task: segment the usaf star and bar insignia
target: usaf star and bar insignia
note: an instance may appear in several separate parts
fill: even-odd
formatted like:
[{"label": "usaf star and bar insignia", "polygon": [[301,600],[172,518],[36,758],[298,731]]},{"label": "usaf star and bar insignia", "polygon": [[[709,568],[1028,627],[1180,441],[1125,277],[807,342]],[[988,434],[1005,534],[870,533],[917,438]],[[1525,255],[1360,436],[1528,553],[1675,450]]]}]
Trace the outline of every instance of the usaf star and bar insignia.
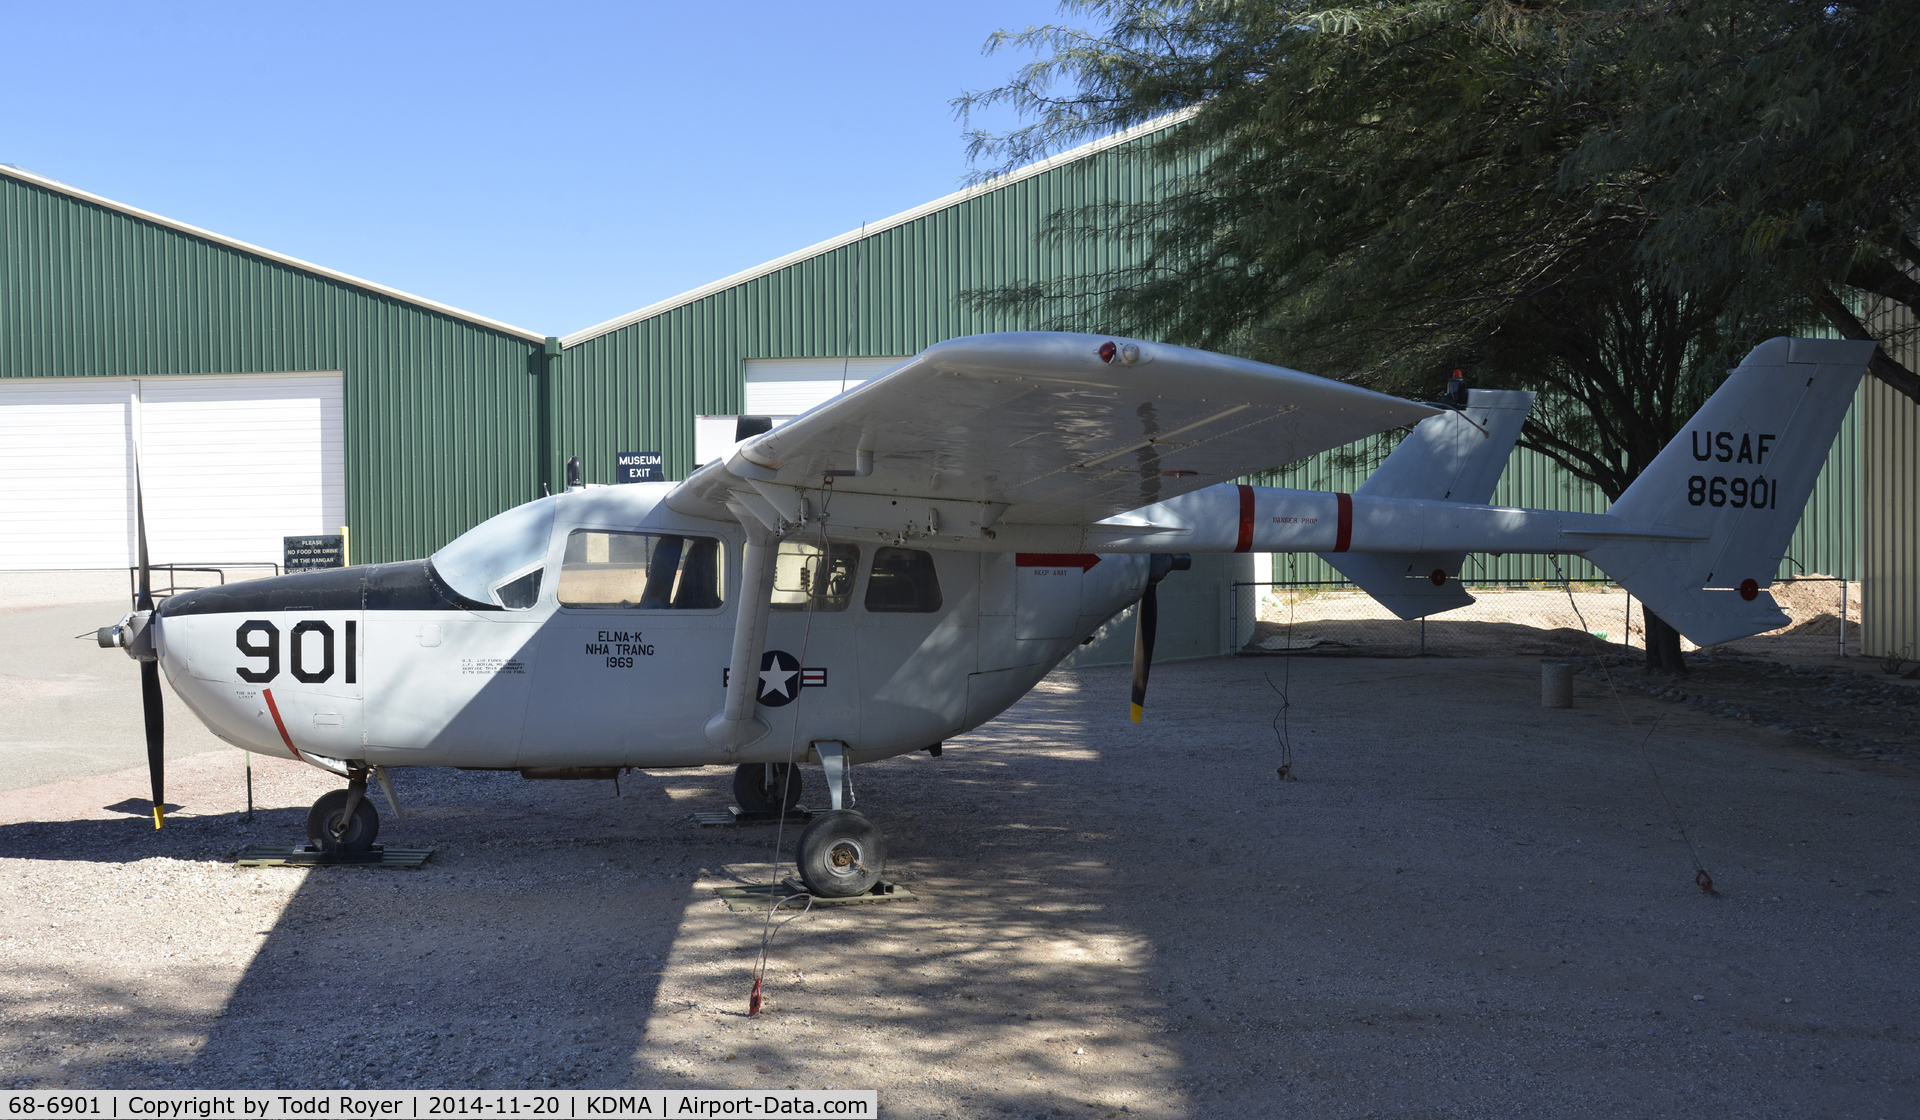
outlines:
[{"label": "usaf star and bar insignia", "polygon": [[[779,707],[790,703],[798,697],[801,687],[824,687],[827,683],[827,669],[823,667],[803,668],[797,658],[781,650],[769,650],[764,653],[758,678],[758,702],[769,707]],[[730,685],[730,669],[723,668],[723,688]]]}]

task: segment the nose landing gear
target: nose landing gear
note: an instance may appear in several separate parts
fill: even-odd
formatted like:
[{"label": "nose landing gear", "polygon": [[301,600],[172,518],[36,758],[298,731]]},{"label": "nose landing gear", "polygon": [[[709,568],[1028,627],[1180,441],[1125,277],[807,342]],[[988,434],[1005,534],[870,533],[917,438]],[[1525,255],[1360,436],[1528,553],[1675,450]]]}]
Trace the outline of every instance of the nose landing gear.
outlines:
[{"label": "nose landing gear", "polygon": [[782,809],[791,810],[798,805],[802,791],[802,778],[798,767],[785,763],[743,764],[737,767],[733,781],[733,791],[740,811],[750,814],[778,814]]},{"label": "nose landing gear", "polygon": [[365,852],[372,847],[379,831],[379,815],[370,801],[365,798],[366,776],[363,772],[351,780],[347,789],[330,791],[319,798],[310,809],[306,824],[307,834],[315,849],[325,853],[351,854]]}]

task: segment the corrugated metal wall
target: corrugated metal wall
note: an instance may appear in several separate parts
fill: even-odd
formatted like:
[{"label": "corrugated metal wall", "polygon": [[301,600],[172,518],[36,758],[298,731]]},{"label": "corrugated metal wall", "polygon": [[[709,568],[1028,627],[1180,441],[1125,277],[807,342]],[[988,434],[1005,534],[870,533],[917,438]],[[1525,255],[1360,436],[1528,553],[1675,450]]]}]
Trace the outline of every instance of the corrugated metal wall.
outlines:
[{"label": "corrugated metal wall", "polygon": [[[692,416],[742,411],[746,358],[910,354],[949,337],[1035,326],[1027,315],[974,309],[964,297],[989,287],[1097,274],[1127,260],[1120,241],[1062,244],[1045,234],[1048,218],[1063,208],[1152,197],[1178,170],[1142,158],[1136,143],[1105,148],[583,342],[552,359],[543,378],[535,343],[5,176],[0,182],[0,377],[343,370],[346,388],[348,513],[358,559],[374,561],[423,555],[486,516],[536,495],[570,453],[582,455],[588,481],[611,481],[615,453],[661,450],[672,478],[692,467]],[[1855,407],[1821,477],[1782,574],[1804,571],[1858,577],[1859,405]],[[1519,451],[1495,493],[1502,504],[1601,511],[1605,501],[1539,455]],[[1371,466],[1364,455],[1331,453],[1256,480],[1267,484],[1352,491]],[[1467,574],[1500,579],[1551,579],[1553,565],[1542,559],[1477,557]],[[1307,556],[1291,570],[1297,578],[1334,578],[1336,573]],[[1592,570],[1575,561],[1569,574],[1592,579]]]},{"label": "corrugated metal wall", "polygon": [[[617,451],[662,450],[671,477],[683,477],[692,465],[692,416],[742,411],[745,359],[913,354],[933,343],[966,334],[1033,327],[1019,315],[977,312],[963,302],[969,290],[1095,274],[1126,261],[1126,249],[1117,243],[1060,246],[1043,235],[1049,216],[1068,206],[1151,197],[1174,171],[1140,157],[1138,141],[1105,150],[721,291],[571,347],[554,364],[554,471],[567,454],[582,454],[588,481],[610,481]],[[1815,572],[1857,578],[1858,405],[1849,413],[1780,573]],[[1608,507],[1604,497],[1537,453],[1517,449],[1493,498],[1500,504],[1600,512]],[[1352,491],[1379,460],[1379,444],[1366,441],[1248,481],[1277,486]],[[1469,578],[1540,580],[1553,578],[1554,564],[1544,557],[1469,558]],[[1339,574],[1313,556],[1276,558],[1274,579],[1339,579]],[[1574,579],[1602,578],[1584,560],[1561,561]]]},{"label": "corrugated metal wall", "polygon": [[[1862,483],[1862,652],[1869,656],[1920,659],[1920,405],[1871,377],[1863,388]],[[1912,327],[1912,316],[1904,309],[1880,310],[1871,316],[1876,333]],[[1891,348],[1893,355],[1911,370],[1920,364],[1920,346],[1909,338]]]},{"label": "corrugated metal wall", "polygon": [[0,377],[65,377],[341,370],[345,376],[347,513],[358,562],[420,557],[487,516],[538,494],[534,465],[538,402],[530,362],[540,345],[192,235],[6,175],[0,175]]},{"label": "corrugated metal wall", "polygon": [[989,192],[570,347],[554,362],[554,459],[581,453],[588,481],[611,481],[615,453],[630,450],[662,450],[670,478],[683,478],[692,466],[692,416],[742,411],[746,358],[870,356],[916,353],[933,343],[968,334],[1033,328],[1029,317],[975,309],[965,304],[965,293],[1004,284],[1095,274],[1122,262],[1126,252],[1116,241],[1098,245],[1057,245],[1042,234],[1049,215],[1067,206],[1150,197],[1170,172],[1121,148],[1112,148]]}]

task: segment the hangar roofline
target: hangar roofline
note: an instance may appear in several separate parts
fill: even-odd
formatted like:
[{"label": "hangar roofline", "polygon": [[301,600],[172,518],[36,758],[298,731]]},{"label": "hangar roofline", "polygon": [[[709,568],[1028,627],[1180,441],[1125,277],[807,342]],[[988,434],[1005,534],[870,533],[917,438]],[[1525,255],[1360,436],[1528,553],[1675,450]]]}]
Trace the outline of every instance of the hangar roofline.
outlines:
[{"label": "hangar roofline", "polygon": [[802,249],[562,337],[559,343],[564,350],[826,253],[1009,186],[1184,121],[1198,111],[1194,107],[1170,113],[1028,165]]},{"label": "hangar roofline", "polygon": [[0,163],[0,174],[67,195],[83,201],[230,248],[420,307],[535,343],[543,342],[545,335],[344,273],[216,233],[106,198],[11,164]]}]

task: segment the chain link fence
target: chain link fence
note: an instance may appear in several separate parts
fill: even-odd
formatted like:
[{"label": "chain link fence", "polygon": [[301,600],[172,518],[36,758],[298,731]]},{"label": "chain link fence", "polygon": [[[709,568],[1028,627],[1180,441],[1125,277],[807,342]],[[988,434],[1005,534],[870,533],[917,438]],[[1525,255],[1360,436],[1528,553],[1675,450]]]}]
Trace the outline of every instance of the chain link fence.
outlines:
[{"label": "chain link fence", "polygon": [[[1229,625],[1236,654],[1246,656],[1302,654],[1374,656],[1569,656],[1592,653],[1596,642],[1615,651],[1645,647],[1645,612],[1641,604],[1618,585],[1597,582],[1525,583],[1462,580],[1475,603],[1424,619],[1402,620],[1351,583],[1327,581],[1233,583]],[[1859,655],[1860,584],[1832,578],[1812,577],[1774,583],[1771,593],[1792,621],[1779,630],[1721,645],[1728,652],[1792,659]],[[1698,648],[1683,640],[1683,649]]]}]

